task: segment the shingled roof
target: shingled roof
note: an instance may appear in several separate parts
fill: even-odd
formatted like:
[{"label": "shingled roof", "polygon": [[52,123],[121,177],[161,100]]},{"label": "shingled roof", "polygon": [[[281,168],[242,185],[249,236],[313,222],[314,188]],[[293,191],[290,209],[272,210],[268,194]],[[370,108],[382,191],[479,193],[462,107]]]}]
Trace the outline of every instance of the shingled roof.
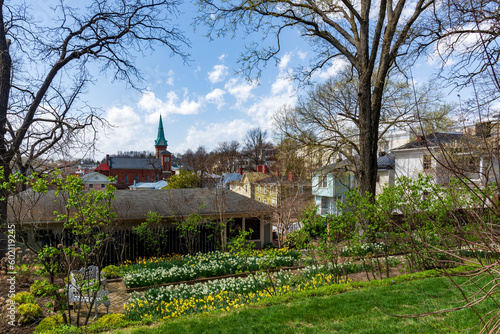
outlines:
[{"label": "shingled roof", "polygon": [[432,147],[436,147],[444,145],[453,144],[458,142],[464,139],[464,134],[460,133],[443,133],[437,132],[439,133],[433,133],[429,135],[423,136],[418,136],[416,140],[413,141],[392,150],[394,151],[408,149],[412,149]]},{"label": "shingled roof", "polygon": [[[271,215],[275,208],[225,189],[192,188],[191,189],[150,190],[132,191],[124,190],[115,192],[115,199],[112,204],[118,220],[131,221],[141,221],[145,219],[146,215],[149,211],[159,212],[163,217],[186,217],[195,212],[206,217],[218,217],[217,204],[222,195],[224,202],[223,214],[227,217],[253,217]],[[33,207],[26,206],[17,198],[10,198],[8,217],[9,222],[15,222],[15,217],[25,216],[24,222],[43,222],[47,223],[54,222],[54,211],[62,212],[63,205],[60,197],[55,197],[55,191],[44,193]],[[33,197],[33,191],[27,189],[22,196],[26,198]],[[16,216],[11,207],[15,208]]]}]

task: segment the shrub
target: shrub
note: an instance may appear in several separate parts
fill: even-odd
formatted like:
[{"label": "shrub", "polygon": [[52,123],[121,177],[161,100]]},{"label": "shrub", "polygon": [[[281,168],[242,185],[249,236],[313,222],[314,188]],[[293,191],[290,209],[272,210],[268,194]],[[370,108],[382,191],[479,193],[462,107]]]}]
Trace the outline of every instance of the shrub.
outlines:
[{"label": "shrub", "polygon": [[35,334],[41,333],[54,329],[58,327],[63,323],[63,319],[61,315],[60,314],[56,314],[56,315],[44,318],[36,327],[34,331]]},{"label": "shrub", "polygon": [[305,230],[303,229],[299,229],[301,230],[297,230],[293,231],[286,236],[286,238],[283,243],[285,247],[294,248],[304,248],[305,245],[310,241],[310,237],[309,233]]},{"label": "shrub", "polygon": [[93,332],[95,331],[99,331],[108,330],[121,327],[126,325],[129,323],[126,318],[124,314],[106,314],[98,319],[95,323],[90,326],[89,327],[89,331]]},{"label": "shrub", "polygon": [[15,296],[11,299],[15,302],[21,304],[25,304],[29,303],[36,304],[35,298],[32,293],[28,292],[22,292],[15,294]]},{"label": "shrub", "polygon": [[24,303],[26,304],[21,304],[18,309],[19,315],[18,323],[24,324],[31,323],[40,318],[43,317],[43,312],[40,306],[36,304],[32,303]]},{"label": "shrub", "polygon": [[120,269],[118,266],[112,265],[110,265],[101,270],[105,275],[106,278],[115,278],[120,277]]},{"label": "shrub", "polygon": [[33,295],[40,296],[48,296],[52,295],[56,292],[58,288],[54,285],[44,279],[45,280],[35,280],[35,281],[30,287],[30,291]]},{"label": "shrub", "polygon": [[277,246],[272,243],[266,243],[263,247],[263,249],[276,249],[279,247]]}]

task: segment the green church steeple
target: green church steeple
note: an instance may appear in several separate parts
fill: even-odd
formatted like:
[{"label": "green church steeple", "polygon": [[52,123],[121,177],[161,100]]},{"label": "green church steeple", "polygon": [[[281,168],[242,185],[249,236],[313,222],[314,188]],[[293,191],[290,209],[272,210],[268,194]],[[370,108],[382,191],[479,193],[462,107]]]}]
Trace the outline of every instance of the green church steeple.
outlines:
[{"label": "green church steeple", "polygon": [[168,146],[167,141],[165,138],[162,120],[161,114],[160,116],[157,138],[155,141],[155,146]]}]

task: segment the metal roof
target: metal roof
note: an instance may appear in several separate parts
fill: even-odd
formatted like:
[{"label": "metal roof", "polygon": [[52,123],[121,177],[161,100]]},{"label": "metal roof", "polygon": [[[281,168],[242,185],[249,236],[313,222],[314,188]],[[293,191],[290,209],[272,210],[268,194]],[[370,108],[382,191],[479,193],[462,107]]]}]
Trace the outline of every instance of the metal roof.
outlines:
[{"label": "metal roof", "polygon": [[122,157],[109,157],[109,164],[111,169],[131,169],[152,170],[156,170],[161,169],[161,161],[156,158],[144,158]]}]

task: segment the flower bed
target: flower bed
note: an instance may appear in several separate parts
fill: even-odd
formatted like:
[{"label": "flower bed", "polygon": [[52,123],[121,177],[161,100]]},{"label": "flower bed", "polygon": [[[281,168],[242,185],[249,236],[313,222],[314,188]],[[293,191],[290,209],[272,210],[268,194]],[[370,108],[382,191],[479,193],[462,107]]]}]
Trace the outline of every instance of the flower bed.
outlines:
[{"label": "flower bed", "polygon": [[293,266],[301,256],[300,252],[293,250],[284,249],[276,250],[267,250],[255,251],[248,257],[244,257],[234,254],[221,252],[201,253],[195,255],[170,258],[146,260],[141,260],[137,263],[124,265],[121,269],[123,281],[127,288],[150,286],[189,280],[202,277],[214,277],[237,273],[243,270],[257,271],[265,264],[266,268],[277,268],[287,266]]},{"label": "flower bed", "polygon": [[257,302],[261,299],[272,295],[270,291],[276,295],[284,295],[296,291],[301,291],[313,289],[329,284],[333,279],[327,274],[316,274],[308,279],[300,280],[292,280],[299,275],[281,271],[275,275],[275,286],[271,288],[271,282],[263,275],[252,277],[223,279],[206,283],[198,283],[190,286],[184,284],[150,289],[142,294],[134,293],[125,305],[126,317],[131,320],[149,319],[154,320],[162,320],[189,314],[209,312],[216,310],[228,310]]}]

